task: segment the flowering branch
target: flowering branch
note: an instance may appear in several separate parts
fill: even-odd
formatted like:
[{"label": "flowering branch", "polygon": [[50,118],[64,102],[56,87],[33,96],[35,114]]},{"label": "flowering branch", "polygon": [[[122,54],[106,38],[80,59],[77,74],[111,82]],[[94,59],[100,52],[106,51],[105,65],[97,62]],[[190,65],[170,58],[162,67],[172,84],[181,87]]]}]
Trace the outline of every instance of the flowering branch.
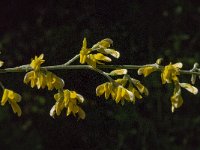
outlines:
[{"label": "flowering branch", "polygon": [[[74,91],[71,91],[67,89],[64,89],[65,85],[65,81],[50,71],[57,70],[69,70],[88,69],[97,72],[107,78],[109,82],[101,83],[96,89],[96,95],[99,96],[105,94],[105,99],[113,99],[116,103],[120,103],[123,105],[125,101],[135,103],[137,99],[141,99],[145,96],[149,95],[148,89],[138,80],[132,77],[128,74],[128,70],[137,70],[138,75],[142,75],[146,77],[154,72],[161,72],[161,78],[162,84],[168,84],[173,83],[174,87],[174,92],[170,99],[172,104],[171,109],[172,113],[177,108],[178,108],[182,105],[183,101],[181,94],[181,89],[183,88],[190,92],[194,94],[198,94],[198,89],[190,84],[188,83],[181,83],[178,77],[182,74],[191,75],[191,83],[195,85],[196,77],[199,76],[200,78],[200,70],[199,66],[196,62],[191,70],[181,70],[183,65],[181,62],[173,64],[171,63],[165,66],[161,65],[162,59],[158,59],[155,64],[137,65],[106,65],[104,64],[112,61],[109,55],[117,59],[120,57],[120,53],[115,50],[110,48],[113,43],[112,40],[107,38],[100,41],[95,44],[90,48],[87,47],[87,42],[85,37],[80,52],[81,53],[76,55],[65,63],[60,65],[44,66],[40,66],[45,62],[43,54],[32,59],[31,63],[24,65],[11,68],[0,69],[0,73],[11,73],[26,72],[24,79],[24,84],[29,84],[33,88],[42,89],[46,88],[50,90],[56,89],[58,93],[54,94],[55,103],[50,111],[50,116],[54,117],[61,114],[62,110],[66,108],[66,116],[73,114],[75,117],[77,114],[80,119],[85,119],[85,113],[83,109],[78,105],[84,102],[83,96]],[[3,92],[1,103],[2,107],[8,101],[12,108],[14,113],[16,113],[21,117],[22,111],[18,104],[21,100],[21,96],[17,93],[4,87],[1,81],[0,86],[2,88]],[[78,58],[81,65],[72,65]],[[104,72],[103,69],[111,69],[111,72]],[[4,64],[0,61],[0,67]],[[114,78],[121,76],[123,76],[116,79]]]},{"label": "flowering branch", "polygon": [[[70,65],[66,63],[61,65],[45,66],[41,67],[41,70],[59,70],[79,70],[84,69],[82,70],[88,69],[92,70],[90,65]],[[104,69],[121,69],[138,70],[140,68],[151,66],[153,65],[97,65],[97,68]],[[22,66],[10,68],[0,69],[0,73],[12,73],[25,72],[33,70],[29,65],[25,66],[24,65]],[[193,75],[200,75],[200,70],[199,68],[197,73],[197,71],[187,70],[182,70],[178,71],[182,74],[189,75],[195,74]],[[156,71],[163,71],[164,67],[165,66],[159,66],[158,70]]]}]

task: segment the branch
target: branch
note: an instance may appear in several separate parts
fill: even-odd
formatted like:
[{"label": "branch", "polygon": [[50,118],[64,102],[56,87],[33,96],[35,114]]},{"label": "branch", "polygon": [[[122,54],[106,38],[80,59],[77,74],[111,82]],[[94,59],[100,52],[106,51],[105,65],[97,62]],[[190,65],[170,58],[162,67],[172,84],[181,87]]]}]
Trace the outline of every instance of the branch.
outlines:
[{"label": "branch", "polygon": [[[41,67],[41,70],[73,70],[86,69],[90,69],[91,71],[91,66],[89,65],[69,65],[68,61],[67,63],[61,65],[47,66]],[[104,69],[123,69],[136,70],[142,67],[145,67],[149,65],[97,65],[97,68]],[[33,69],[28,65],[24,65],[22,66],[10,68],[0,69],[0,73],[9,73],[26,72],[30,71]],[[182,74],[190,75],[194,74],[195,75],[200,75],[200,72],[193,71],[189,70],[180,70],[181,75]],[[158,71],[162,71],[164,67],[165,66],[159,66]],[[77,54],[76,57],[75,55],[76,59],[77,59]],[[72,60],[71,58],[70,62]]]}]

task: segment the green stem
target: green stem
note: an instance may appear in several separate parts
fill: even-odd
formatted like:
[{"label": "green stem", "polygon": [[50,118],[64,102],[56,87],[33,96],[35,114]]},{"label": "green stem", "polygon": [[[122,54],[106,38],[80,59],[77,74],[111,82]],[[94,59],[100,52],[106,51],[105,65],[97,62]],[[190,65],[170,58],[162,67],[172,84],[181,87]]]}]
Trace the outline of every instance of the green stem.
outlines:
[{"label": "green stem", "polygon": [[[48,66],[41,67],[41,69],[54,70],[71,70],[86,69],[90,69],[92,68],[88,66],[90,65],[67,65],[65,64],[69,64],[68,62],[62,65]],[[136,70],[142,67],[146,67],[148,65],[97,65],[97,68],[103,69],[107,68],[108,69],[123,69]],[[19,72],[24,72],[31,71],[32,69],[28,64],[27,66],[10,68],[0,69],[0,73],[4,73]],[[200,75],[200,72],[188,70],[180,70],[181,75],[182,74],[191,75],[193,74],[196,75]],[[164,68],[164,66],[160,66],[158,69],[158,71],[162,71]],[[70,64],[72,62],[74,61],[70,61]],[[78,55],[76,58],[77,59]]]},{"label": "green stem", "polygon": [[74,62],[74,61],[80,57],[80,54],[75,55],[74,57],[64,64],[62,65],[66,66],[69,65]]}]

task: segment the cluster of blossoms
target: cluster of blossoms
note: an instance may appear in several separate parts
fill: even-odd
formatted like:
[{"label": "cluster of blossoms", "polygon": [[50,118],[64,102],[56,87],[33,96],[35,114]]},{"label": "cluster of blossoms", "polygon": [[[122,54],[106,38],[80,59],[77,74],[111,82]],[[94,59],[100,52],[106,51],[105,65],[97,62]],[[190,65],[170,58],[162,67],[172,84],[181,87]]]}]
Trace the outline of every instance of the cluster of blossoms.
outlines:
[{"label": "cluster of blossoms", "polygon": [[[174,64],[170,63],[170,64],[164,67],[161,73],[161,76],[162,84],[171,83],[175,84],[174,85],[174,90],[173,94],[170,99],[171,101],[172,107],[171,105],[171,110],[173,113],[175,109],[180,107],[183,103],[183,99],[181,95],[181,88],[183,88],[192,93],[192,94],[196,94],[198,93],[198,89],[190,84],[188,83],[180,83],[179,80],[178,75],[180,75],[180,69],[182,68],[183,64],[179,62]],[[145,77],[152,73],[153,72],[157,70],[158,70],[159,66],[158,68],[159,63],[157,63],[151,66],[146,66],[139,69],[138,68],[138,73],[139,75],[143,74]]]},{"label": "cluster of blossoms", "polygon": [[112,59],[104,55],[110,55],[116,58],[118,58],[120,57],[120,53],[119,52],[115,50],[110,48],[110,47],[113,43],[113,41],[112,40],[107,38],[102,40],[99,42],[95,44],[90,48],[87,48],[87,42],[86,38],[84,38],[81,50],[80,51],[80,63],[83,64],[87,63],[87,64],[92,66],[92,67],[96,68],[96,64],[104,64],[104,62],[111,62],[112,60]]},{"label": "cluster of blossoms", "polygon": [[[51,108],[50,114],[53,118],[55,114],[60,115],[62,110],[66,107],[67,111],[66,115],[68,116],[72,113],[74,116],[78,113],[79,118],[84,119],[85,117],[85,113],[78,105],[78,103],[82,103],[84,102],[84,98],[79,93],[78,95],[75,91],[71,91],[64,89],[63,89],[65,84],[64,83],[63,79],[60,78],[53,73],[44,69],[41,69],[41,64],[45,62],[43,53],[39,57],[35,56],[35,58],[31,60],[30,66],[33,70],[27,73],[26,74],[24,78],[24,83],[28,84],[30,81],[30,85],[33,89],[35,86],[39,89],[42,88],[43,90],[46,86],[49,89],[47,90],[51,90],[55,89],[59,92],[53,96],[56,101],[55,105]],[[3,96],[1,102],[2,107],[7,101],[10,103],[14,113],[17,113],[20,117],[22,112],[21,109],[17,103],[21,101],[21,96],[13,91],[8,89],[4,89]]]},{"label": "cluster of blossoms", "polygon": [[40,68],[41,64],[45,62],[45,60],[43,60],[44,55],[42,53],[39,57],[35,56],[35,59],[32,60],[30,66],[31,66],[33,70],[27,73],[26,74],[24,78],[24,83],[28,84],[30,81],[30,84],[32,88],[36,86],[37,86],[38,89],[48,87],[48,90],[53,90],[54,88],[58,90],[63,88],[64,86],[64,81],[53,73],[49,71],[45,70],[41,70]]},{"label": "cluster of blossoms", "polygon": [[41,70],[40,65],[45,62],[44,61],[43,59],[44,55],[42,53],[39,57],[35,56],[35,59],[32,60],[30,66],[31,66],[33,70],[27,73],[24,78],[24,83],[28,84],[30,82],[32,88],[36,86],[37,86],[38,90],[40,88],[44,88],[47,86],[49,91],[54,89],[58,90],[58,93],[54,95],[54,98],[56,101],[55,105],[52,108],[50,112],[50,114],[53,118],[56,112],[57,115],[60,115],[62,110],[65,108],[67,109],[67,117],[72,111],[75,116],[78,112],[79,118],[84,119],[85,117],[85,113],[77,104],[77,99],[79,100],[78,102],[83,103],[84,99],[80,94],[78,94],[74,91],[65,90],[63,89],[64,85],[64,81],[53,73],[49,71],[45,70]]},{"label": "cluster of blossoms", "polygon": [[[90,69],[94,70],[107,77],[109,81],[97,86],[96,91],[96,95],[99,96],[105,94],[105,99],[113,99],[116,103],[120,103],[123,105],[125,101],[135,103],[137,99],[142,99],[143,95],[148,96],[149,93],[147,88],[138,80],[134,78],[127,74],[127,69],[117,69],[107,73],[97,68],[100,65],[104,65],[105,62],[110,62],[113,60],[108,56],[110,55],[117,59],[120,57],[120,53],[114,49],[110,48],[113,43],[111,39],[107,38],[100,41],[95,44],[90,48],[88,48],[86,38],[83,39],[82,47],[78,56],[80,56],[80,64],[88,64]],[[83,109],[78,105],[84,102],[83,96],[74,91],[69,90],[64,88],[65,85],[64,80],[59,77],[46,69],[40,66],[45,62],[43,53],[39,57],[37,56],[33,59],[31,61],[30,65],[28,65],[28,71],[31,67],[31,71],[27,72],[24,78],[24,84],[30,84],[31,88],[37,87],[37,89],[44,89],[46,86],[48,90],[57,90],[57,94],[54,94],[55,103],[50,111],[50,116],[55,117],[55,115],[59,116],[64,109],[66,109],[66,116],[72,114],[79,117],[81,119],[85,119],[85,113]],[[181,83],[178,77],[180,74],[180,70],[184,64],[180,63],[165,65],[164,67],[160,66],[162,59],[158,59],[155,64],[144,65],[138,69],[138,75],[144,75],[145,78],[152,73],[156,71],[161,71],[161,78],[162,84],[166,84],[173,83],[174,87],[174,91],[171,97],[171,110],[173,113],[175,109],[180,107],[183,103],[183,99],[181,95],[181,89],[183,88],[194,94],[198,94],[198,89],[190,84],[188,83]],[[12,90],[5,88],[0,81],[0,85],[3,90],[3,94],[1,102],[2,107],[7,101],[11,106],[15,114],[16,112],[18,116],[21,116],[22,112],[20,107],[17,103],[21,101],[21,96],[17,93]],[[196,63],[191,71],[195,72],[196,71],[200,72],[198,68]],[[197,74],[192,74],[192,84],[194,84],[196,79]],[[64,64],[64,66],[68,65],[72,62],[71,60]],[[120,78],[114,79],[112,78],[118,76],[124,76]],[[0,67],[4,64],[0,61]]]},{"label": "cluster of blossoms", "polygon": [[56,101],[55,105],[52,108],[50,112],[50,114],[53,118],[54,117],[56,113],[56,115],[60,115],[61,111],[65,108],[67,109],[66,114],[68,117],[71,113],[75,116],[77,113],[79,117],[79,118],[84,119],[85,117],[85,112],[77,105],[78,101],[79,103],[83,103],[84,101],[84,97],[79,94],[78,94],[74,91],[70,91],[66,89],[61,91],[59,91],[56,95],[55,93],[54,97]]},{"label": "cluster of blossoms", "polygon": [[110,96],[111,94],[112,99],[117,103],[121,102],[121,104],[124,104],[125,100],[130,102],[135,103],[136,99],[142,99],[142,95],[140,94],[145,94],[146,96],[148,95],[148,91],[146,87],[141,84],[140,81],[132,78],[128,75],[127,74],[127,70],[125,69],[121,69],[119,70],[115,70],[109,73],[109,75],[114,76],[120,75],[124,74],[123,78],[121,78],[104,83],[100,85],[96,88],[96,95],[99,96],[100,96],[105,93],[105,97],[107,100]]},{"label": "cluster of blossoms", "polygon": [[[124,75],[124,77],[120,79],[113,80],[109,77],[110,81],[111,82],[107,82],[100,85],[96,88],[96,95],[99,96],[105,93],[105,98],[109,100],[110,94],[112,98],[117,103],[122,102],[120,103],[124,104],[125,100],[131,102],[135,103],[136,99],[141,99],[142,97],[141,93],[142,94],[148,95],[148,91],[147,88],[142,85],[139,80],[134,79],[127,75],[127,70],[125,69],[118,69],[120,70],[116,70],[109,72],[111,73],[104,73],[108,76],[112,76]],[[82,46],[80,53],[80,63],[82,64],[86,63],[91,66],[95,69],[96,68],[96,64],[100,64],[101,65],[105,63],[103,62],[111,62],[111,58],[110,57],[104,55],[110,55],[116,58],[120,58],[120,54],[119,52],[115,50],[110,48],[110,47],[113,43],[113,41],[112,40],[107,38],[100,41],[95,44],[90,48],[87,48],[87,42],[86,38],[84,38]]]}]

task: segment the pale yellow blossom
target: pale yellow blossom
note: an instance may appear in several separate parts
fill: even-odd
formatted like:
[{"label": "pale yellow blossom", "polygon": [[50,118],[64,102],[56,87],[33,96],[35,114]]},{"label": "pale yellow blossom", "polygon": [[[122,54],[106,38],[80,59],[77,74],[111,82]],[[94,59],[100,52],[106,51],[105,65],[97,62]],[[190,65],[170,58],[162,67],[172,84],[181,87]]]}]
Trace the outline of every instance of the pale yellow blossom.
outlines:
[{"label": "pale yellow blossom", "polygon": [[179,80],[177,76],[178,75],[180,75],[180,67],[181,69],[183,65],[181,65],[183,64],[179,62],[179,63],[174,64],[170,63],[170,64],[164,67],[164,69],[161,74],[162,84],[169,83],[173,82],[171,81],[178,82]]}]

